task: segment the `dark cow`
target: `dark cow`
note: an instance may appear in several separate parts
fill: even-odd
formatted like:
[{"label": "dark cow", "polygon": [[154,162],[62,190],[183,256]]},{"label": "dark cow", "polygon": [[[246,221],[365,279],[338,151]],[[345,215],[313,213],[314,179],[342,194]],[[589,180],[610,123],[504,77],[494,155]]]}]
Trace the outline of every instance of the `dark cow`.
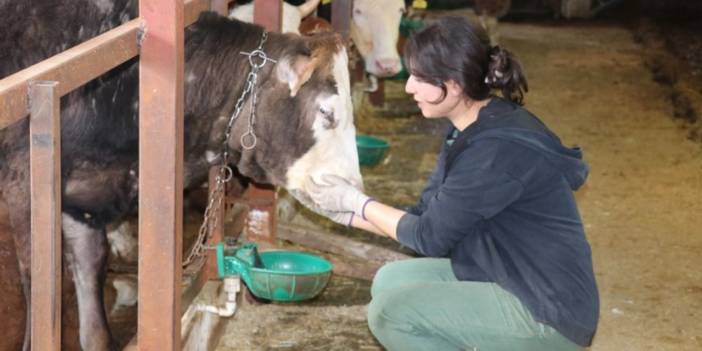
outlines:
[{"label": "dark cow", "polygon": [[[106,254],[105,225],[120,219],[135,206],[137,193],[138,102],[137,61],[132,59],[62,99],[62,217],[64,262],[74,281],[79,313],[80,346],[86,350],[106,350],[112,345],[102,300]],[[263,50],[278,63],[265,64],[259,74],[256,132],[259,141],[252,150],[241,148],[240,138],[248,129],[248,106],[233,126],[231,137],[227,142],[232,164],[244,175],[256,181],[282,186],[304,198],[309,180],[327,172],[340,175],[360,186],[361,180],[356,151],[346,53],[339,36],[327,34],[304,38],[296,35],[270,33]],[[185,33],[185,186],[200,185],[206,178],[208,167],[218,163],[226,126],[249,70],[248,59],[239,52],[255,50],[262,36],[262,28],[205,12]],[[6,76],[134,17],[136,0],[46,0],[40,1],[0,0],[0,11],[4,18],[0,33],[0,76]],[[30,224],[28,142],[28,120],[24,119],[0,131],[0,201],[7,204],[24,296],[28,297],[30,286]],[[0,307],[4,319],[22,319],[24,311],[16,314],[1,296]]]}]

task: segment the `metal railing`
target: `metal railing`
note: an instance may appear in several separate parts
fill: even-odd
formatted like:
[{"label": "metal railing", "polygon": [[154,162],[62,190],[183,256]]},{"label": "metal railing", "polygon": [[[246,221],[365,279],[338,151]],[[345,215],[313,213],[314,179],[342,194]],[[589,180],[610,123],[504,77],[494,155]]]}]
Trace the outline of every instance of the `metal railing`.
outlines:
[{"label": "metal railing", "polygon": [[[140,55],[139,128],[139,267],[138,348],[144,350],[176,350],[181,348],[180,321],[181,314],[182,248],[183,128],[183,65],[184,27],[195,22],[200,12],[210,10],[226,14],[228,5],[233,0],[186,0],[180,3],[169,0],[139,0],[139,17],[49,58],[0,80],[0,130],[28,116],[30,120],[30,155],[32,247],[31,336],[32,348],[36,350],[59,350],[61,345],[61,275],[60,98],[132,58]],[[279,30],[282,17],[280,0],[256,0],[255,21],[270,30]],[[352,0],[338,0],[333,3],[334,25],[342,34],[347,35]]]}]

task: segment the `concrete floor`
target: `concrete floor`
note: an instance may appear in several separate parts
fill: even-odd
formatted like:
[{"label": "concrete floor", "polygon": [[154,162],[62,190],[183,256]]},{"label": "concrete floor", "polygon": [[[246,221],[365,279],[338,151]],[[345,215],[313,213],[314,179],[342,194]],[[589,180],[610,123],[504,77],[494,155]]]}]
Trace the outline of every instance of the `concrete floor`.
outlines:
[{"label": "concrete floor", "polygon": [[[668,98],[670,88],[656,83],[644,63],[644,51],[626,28],[606,24],[598,25],[506,24],[502,26],[502,43],[521,58],[529,78],[530,91],[526,99],[527,107],[538,115],[569,144],[582,145],[591,168],[590,178],[577,197],[593,252],[595,269],[601,296],[601,319],[592,350],[600,351],[669,350],[702,350],[702,223],[702,145],[686,139],[686,130],[671,118],[674,109]],[[323,350],[382,349],[372,339],[366,328],[364,303],[368,300],[363,282],[351,283],[357,291],[345,305],[338,289],[331,288],[322,295],[316,305],[289,306],[285,305],[245,306],[227,325],[217,350]],[[373,195],[394,205],[406,205],[415,200],[434,161],[440,126],[416,116],[409,118],[380,117],[378,111],[363,105],[357,115],[358,130],[386,138],[393,142],[392,150],[383,165],[363,170],[367,189]],[[388,84],[389,97],[401,98],[401,84]],[[395,244],[354,232],[349,234],[390,247]],[[311,219],[336,231],[341,230],[321,220]]]}]

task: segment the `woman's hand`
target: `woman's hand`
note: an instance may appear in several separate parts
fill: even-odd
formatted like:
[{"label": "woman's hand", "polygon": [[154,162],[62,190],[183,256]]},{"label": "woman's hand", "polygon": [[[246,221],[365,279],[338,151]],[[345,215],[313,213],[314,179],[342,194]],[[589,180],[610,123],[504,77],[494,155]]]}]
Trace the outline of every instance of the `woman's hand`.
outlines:
[{"label": "woman's hand", "polygon": [[354,214],[353,212],[336,212],[320,210],[316,212],[328,218],[334,222],[348,227],[351,227]]},{"label": "woman's hand", "polygon": [[346,180],[340,177],[332,175],[323,175],[321,179],[323,183],[321,184],[311,180],[312,185],[309,189],[309,194],[312,199],[319,207],[325,211],[338,212],[351,212],[365,219],[363,212],[365,207],[372,199],[354,187]]}]

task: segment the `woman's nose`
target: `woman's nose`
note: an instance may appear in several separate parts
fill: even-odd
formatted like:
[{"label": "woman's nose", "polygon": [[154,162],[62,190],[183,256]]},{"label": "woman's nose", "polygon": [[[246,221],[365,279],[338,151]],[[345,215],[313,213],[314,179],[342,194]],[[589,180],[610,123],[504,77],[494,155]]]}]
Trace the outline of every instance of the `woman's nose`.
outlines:
[{"label": "woman's nose", "polygon": [[413,75],[410,75],[406,83],[405,88],[405,92],[409,94],[414,94],[415,90],[415,80]]}]

